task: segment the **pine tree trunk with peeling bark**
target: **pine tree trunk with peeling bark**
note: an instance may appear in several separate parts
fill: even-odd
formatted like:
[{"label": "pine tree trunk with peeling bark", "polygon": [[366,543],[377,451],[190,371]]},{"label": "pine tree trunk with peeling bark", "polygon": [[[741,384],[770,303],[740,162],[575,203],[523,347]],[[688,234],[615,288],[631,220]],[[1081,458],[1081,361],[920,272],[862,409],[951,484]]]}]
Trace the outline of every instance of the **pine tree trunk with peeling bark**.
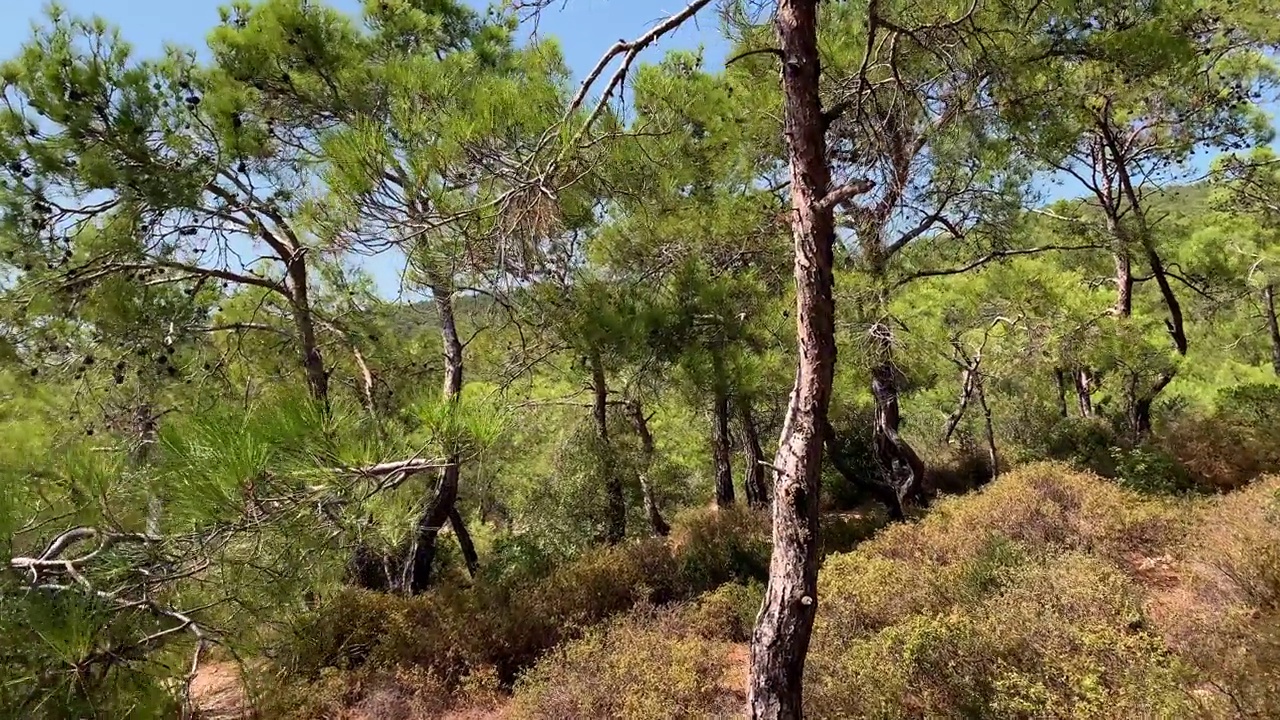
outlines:
[{"label": "pine tree trunk with peeling bark", "polygon": [[799,362],[776,456],[770,573],[764,600],[752,637],[748,701],[749,717],[761,720],[801,718],[803,703],[802,679],[817,606],[819,479],[836,358],[834,330],[833,271],[834,229],[829,167],[826,159],[825,124],[820,96],[820,60],[817,41],[818,0],[779,0],[774,19],[782,68],[784,132],[790,166],[797,332]]}]

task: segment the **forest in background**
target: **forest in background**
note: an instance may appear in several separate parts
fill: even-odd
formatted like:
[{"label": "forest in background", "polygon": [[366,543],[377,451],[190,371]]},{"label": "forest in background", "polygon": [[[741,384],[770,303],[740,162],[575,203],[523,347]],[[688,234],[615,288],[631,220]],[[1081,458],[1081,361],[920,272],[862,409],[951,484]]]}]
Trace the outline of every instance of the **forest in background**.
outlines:
[{"label": "forest in background", "polygon": [[[220,716],[199,702],[211,668],[231,678],[224,690],[265,717],[690,717],[1164,717],[1267,718],[1280,712],[1280,498],[1280,332],[1274,299],[1280,253],[1280,159],[1273,148],[1280,7],[1265,0],[698,1],[613,46],[577,85],[552,38],[515,41],[548,0],[517,0],[480,13],[454,0],[368,0],[357,17],[312,0],[261,0],[229,4],[203,48],[136,56],[110,19],[71,17],[54,6],[0,72],[0,555],[0,709],[12,718]],[[715,21],[733,46],[724,69],[707,69],[698,50],[671,50],[652,64],[637,56],[692,18]],[[381,295],[368,258],[400,263],[400,298]]]}]

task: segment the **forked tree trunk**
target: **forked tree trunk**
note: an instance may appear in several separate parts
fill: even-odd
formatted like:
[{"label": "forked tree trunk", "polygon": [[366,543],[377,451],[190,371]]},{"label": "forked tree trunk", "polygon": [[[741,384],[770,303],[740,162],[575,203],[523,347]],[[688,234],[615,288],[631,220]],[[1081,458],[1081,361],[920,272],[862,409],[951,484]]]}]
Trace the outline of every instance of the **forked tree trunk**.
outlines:
[{"label": "forked tree trunk", "polygon": [[820,64],[817,41],[817,0],[779,0],[774,18],[782,63],[784,133],[790,164],[797,332],[799,363],[776,455],[770,574],[763,603],[752,635],[748,703],[750,718],[772,720],[798,718],[802,715],[802,680],[817,604],[819,505],[819,478],[836,357],[833,290],[833,246],[835,238],[831,204],[823,201],[831,183],[824,137],[825,128],[819,92]]},{"label": "forked tree trunk", "polygon": [[1270,338],[1273,368],[1276,375],[1280,376],[1280,324],[1277,319],[1274,297],[1274,285],[1267,285],[1263,290],[1263,310],[1266,316]]},{"label": "forked tree trunk", "polygon": [[896,494],[902,512],[921,494],[925,471],[924,463],[899,432],[901,419],[897,373],[892,357],[892,335],[888,326],[877,322],[871,329],[870,334],[875,360],[871,372],[871,390],[875,405],[875,420],[873,442],[877,461]]},{"label": "forked tree trunk", "polygon": [[744,487],[746,501],[749,507],[758,508],[767,506],[770,500],[766,476],[766,462],[755,423],[752,407],[749,399],[743,397],[736,401],[740,423],[743,435],[743,441],[746,464]]},{"label": "forked tree trunk", "polygon": [[624,490],[621,478],[616,471],[608,428],[608,393],[607,380],[602,359],[598,353],[593,353],[590,358],[593,393],[593,415],[600,452],[601,469],[607,497],[605,541],[615,545],[625,537],[626,525],[626,512]]},{"label": "forked tree trunk", "polygon": [[[410,560],[406,567],[406,576],[402,580],[402,587],[415,594],[424,591],[429,585],[439,531],[454,511],[459,489],[460,467],[460,456],[451,439],[447,439],[449,446],[445,452],[445,463],[439,475],[439,480],[418,522]],[[460,399],[463,383],[463,349],[457,329],[452,300],[452,287],[447,283],[438,280],[432,283],[432,291],[440,322],[444,353],[444,369],[443,396],[455,412]]]},{"label": "forked tree trunk", "polygon": [[729,422],[729,400],[727,395],[718,384],[714,393],[712,419],[712,451],[714,466],[715,494],[715,505],[720,508],[731,506],[735,500],[735,492],[732,475],[731,444]]},{"label": "forked tree trunk", "polygon": [[638,400],[632,400],[627,403],[627,411],[641,443],[642,458],[639,479],[646,513],[652,533],[656,536],[667,536],[670,532],[670,527],[661,514],[649,480],[649,475],[655,455],[655,445],[653,436],[648,426],[648,421]]},{"label": "forked tree trunk", "polygon": [[[1115,164],[1115,171],[1121,191],[1128,202],[1133,219],[1137,226],[1137,236],[1170,316],[1166,320],[1166,327],[1178,355],[1185,357],[1188,351],[1188,341],[1185,331],[1182,309],[1170,282],[1162,260],[1157,252],[1141,201],[1137,194],[1118,140],[1108,117],[1102,116],[1098,124],[1098,128]],[[1130,418],[1136,441],[1148,436],[1151,430],[1151,409],[1155,400],[1176,375],[1176,369],[1163,371],[1147,393],[1135,396],[1130,409]]]}]

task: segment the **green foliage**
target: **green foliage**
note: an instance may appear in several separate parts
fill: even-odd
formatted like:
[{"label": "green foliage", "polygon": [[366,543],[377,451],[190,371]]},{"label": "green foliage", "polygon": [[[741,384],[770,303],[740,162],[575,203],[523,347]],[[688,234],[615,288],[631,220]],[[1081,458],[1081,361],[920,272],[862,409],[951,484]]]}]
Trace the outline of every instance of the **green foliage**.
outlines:
[{"label": "green foliage", "polygon": [[[279,683],[258,683],[272,717],[439,716],[470,702],[490,709],[524,671],[515,709],[532,717],[707,717],[741,707],[722,692],[726,644],[748,640],[771,559],[767,514],[735,506],[711,510],[713,447],[729,452],[734,473],[759,468],[747,427],[769,462],[796,374],[794,256],[784,105],[771,20],[741,1],[721,8],[736,61],[718,69],[688,48],[627,62],[623,101],[595,97],[611,68],[579,97],[557,40],[524,41],[523,8],[508,3],[484,13],[459,0],[370,0],[345,9],[312,0],[234,0],[200,47],[140,55],[111,23],[51,7],[0,68],[0,565],[1,707],[20,717],[155,717],[175,714],[197,638],[275,667]],[[1280,177],[1264,102],[1276,86],[1277,17],[1271,4],[1209,1],[959,3],[820,3],[821,118],[834,185],[868,179],[869,190],[835,205],[836,367],[820,499],[823,593],[810,676],[813,715],[876,717],[1182,717],[1203,701],[1210,715],[1277,715],[1274,509],[1258,476],[1280,470],[1280,343],[1275,320]],[[915,522],[884,527],[884,482],[870,382],[872,366],[891,370],[901,418],[890,423],[926,460],[926,491],[943,497]],[[433,588],[413,598],[363,590],[365,560],[394,585],[437,530]],[[1163,553],[1188,564],[1158,581],[1186,593],[1151,594]],[[480,567],[469,579],[459,542],[467,527]],[[730,438],[712,432],[712,410],[730,407]],[[424,527],[440,499],[448,528]],[[867,337],[871,325],[890,329],[888,347]],[[1197,156],[1222,152],[1201,181]]]},{"label": "green foliage", "polygon": [[514,700],[514,717],[525,718],[585,719],[602,717],[623,718],[699,718],[720,716],[733,700],[725,697],[717,681],[728,670],[725,645],[682,632],[666,619],[638,613],[617,620],[551,653],[519,681]]},{"label": "green foliage", "polygon": [[919,524],[895,527],[851,553],[829,558],[820,577],[822,603],[807,672],[807,710],[819,716],[898,717],[1106,717],[1129,716],[1197,717],[1198,706],[1181,690],[1196,677],[1187,662],[1171,653],[1143,609],[1143,588],[1126,574],[1129,554],[1155,552],[1178,539],[1182,508],[1150,500],[1056,465],[1038,465],[1004,476],[975,496],[945,500]]}]

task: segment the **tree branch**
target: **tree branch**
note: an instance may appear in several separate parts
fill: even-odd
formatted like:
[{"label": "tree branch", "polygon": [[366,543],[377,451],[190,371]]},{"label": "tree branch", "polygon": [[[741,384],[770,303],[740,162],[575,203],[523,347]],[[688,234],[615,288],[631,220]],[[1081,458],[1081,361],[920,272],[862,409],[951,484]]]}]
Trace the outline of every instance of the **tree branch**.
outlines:
[{"label": "tree branch", "polygon": [[893,289],[901,287],[913,281],[925,278],[960,274],[977,268],[999,259],[1014,256],[1035,254],[1052,251],[1065,251],[1095,249],[1102,249],[1106,246],[1095,244],[1067,246],[1050,245],[1023,249],[996,251],[977,259],[965,265],[954,268],[925,270],[910,274],[894,284]]}]

